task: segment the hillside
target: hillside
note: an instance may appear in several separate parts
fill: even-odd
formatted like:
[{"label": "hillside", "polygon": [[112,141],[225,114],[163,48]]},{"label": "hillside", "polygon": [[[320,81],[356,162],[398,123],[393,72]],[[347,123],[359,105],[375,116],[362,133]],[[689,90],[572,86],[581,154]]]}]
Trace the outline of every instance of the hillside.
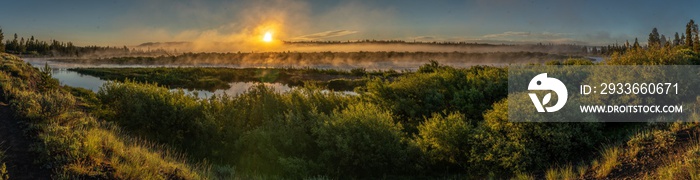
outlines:
[{"label": "hillside", "polygon": [[7,174],[12,179],[46,179],[50,177],[54,179],[168,179],[205,179],[207,175],[203,167],[187,164],[180,155],[169,153],[164,149],[142,140],[136,139],[122,133],[114,126],[97,119],[80,108],[81,100],[77,99],[62,87],[58,86],[58,81],[50,78],[50,73],[32,67],[13,55],[0,53],[0,91],[2,117],[0,118],[1,140],[9,143],[2,144],[6,157],[4,161],[7,165]]}]

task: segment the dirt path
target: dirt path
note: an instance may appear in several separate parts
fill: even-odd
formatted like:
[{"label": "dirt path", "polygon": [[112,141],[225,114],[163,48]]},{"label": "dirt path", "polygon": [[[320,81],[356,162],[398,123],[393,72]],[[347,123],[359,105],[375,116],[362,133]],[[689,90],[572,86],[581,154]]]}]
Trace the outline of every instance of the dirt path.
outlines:
[{"label": "dirt path", "polygon": [[36,156],[34,152],[30,151],[30,144],[33,142],[25,136],[20,125],[17,120],[12,117],[10,109],[8,106],[1,102],[0,103],[0,148],[5,152],[5,156],[3,160],[6,164],[10,179],[50,179],[50,171],[46,169],[42,169],[39,165],[34,164],[34,159]]}]

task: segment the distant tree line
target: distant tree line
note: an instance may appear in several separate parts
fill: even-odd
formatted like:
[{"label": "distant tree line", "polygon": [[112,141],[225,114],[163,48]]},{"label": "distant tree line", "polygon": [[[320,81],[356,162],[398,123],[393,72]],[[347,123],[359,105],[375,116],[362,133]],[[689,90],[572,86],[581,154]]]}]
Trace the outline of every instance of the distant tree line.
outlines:
[{"label": "distant tree line", "polygon": [[656,27],[653,28],[648,37],[647,45],[643,46],[639,42],[637,37],[631,45],[629,41],[627,41],[622,45],[616,44],[604,46],[591,46],[593,47],[583,46],[582,52],[586,54],[595,54],[610,55],[616,52],[619,53],[623,53],[631,49],[638,49],[667,48],[679,46],[686,46],[696,52],[700,52],[700,36],[698,36],[698,25],[691,19],[686,25],[685,33],[680,33],[676,32],[673,37],[667,37],[664,35],[659,33]]},{"label": "distant tree line", "polygon": [[0,27],[0,52],[5,52],[19,55],[36,56],[49,56],[72,57],[101,56],[140,56],[163,55],[168,55],[168,51],[161,49],[148,50],[130,49],[125,46],[121,47],[113,46],[77,46],[70,42],[64,42],[55,40],[45,41],[37,39],[33,36],[29,38],[20,37],[15,33],[11,39],[4,40],[4,35]]}]

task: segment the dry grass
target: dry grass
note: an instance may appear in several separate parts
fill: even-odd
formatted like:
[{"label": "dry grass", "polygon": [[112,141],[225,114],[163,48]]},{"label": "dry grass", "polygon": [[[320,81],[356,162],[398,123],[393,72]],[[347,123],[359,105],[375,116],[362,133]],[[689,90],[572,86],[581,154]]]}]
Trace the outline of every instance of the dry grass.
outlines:
[{"label": "dry grass", "polygon": [[534,180],[537,179],[533,176],[529,174],[523,173],[516,173],[514,177],[510,179],[513,180]]},{"label": "dry grass", "polygon": [[611,146],[603,149],[601,153],[601,158],[595,169],[595,177],[600,178],[602,178],[608,176],[615,168],[616,167],[620,165],[621,163],[619,159],[621,152],[622,152],[620,147],[616,146]]},{"label": "dry grass", "polygon": [[549,180],[570,180],[577,179],[578,175],[574,170],[573,166],[571,165],[567,165],[559,168],[551,168],[547,170],[545,174],[545,178]]},{"label": "dry grass", "polygon": [[661,179],[681,179],[700,180],[700,143],[696,140],[692,144],[686,151],[681,160],[677,159],[669,159],[665,161],[665,165],[656,169],[656,178]]},{"label": "dry grass", "polygon": [[[7,170],[6,164],[3,162],[4,154],[4,153],[1,149],[0,152],[0,180],[5,180],[9,179],[9,174]],[[2,144],[1,141],[0,144]]]}]

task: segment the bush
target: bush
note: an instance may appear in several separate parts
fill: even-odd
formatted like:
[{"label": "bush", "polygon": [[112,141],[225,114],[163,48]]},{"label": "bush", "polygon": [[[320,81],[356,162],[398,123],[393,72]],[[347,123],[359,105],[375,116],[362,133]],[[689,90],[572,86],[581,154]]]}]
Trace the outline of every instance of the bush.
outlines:
[{"label": "bush", "polygon": [[477,154],[481,145],[477,137],[481,132],[468,122],[468,120],[461,113],[452,113],[445,117],[440,115],[435,115],[421,124],[418,128],[419,132],[414,141],[416,145],[426,157],[429,161],[427,167],[434,172],[450,173],[461,172],[465,172],[476,177],[485,175],[482,170],[488,168],[483,166],[483,162],[479,162],[479,157],[483,154]]},{"label": "bush", "polygon": [[325,169],[325,174],[333,175],[341,177],[381,177],[381,175],[399,174],[406,171],[407,155],[407,145],[402,138],[403,136],[401,124],[394,123],[391,113],[371,104],[361,103],[350,105],[344,110],[335,112],[329,116],[324,116],[324,121],[318,128],[314,129],[314,134],[318,137],[317,142],[320,150],[319,161]]},{"label": "bush", "polygon": [[359,76],[363,76],[367,74],[367,72],[365,68],[354,68],[350,70],[350,72],[352,75]]},{"label": "bush", "polygon": [[[506,97],[507,93],[507,73],[505,69],[492,67],[476,66],[466,69],[458,69],[440,66],[435,63],[422,66],[418,73],[411,74],[400,77],[393,81],[376,79],[367,83],[366,91],[361,96],[367,100],[389,109],[396,115],[399,120],[410,126],[416,126],[426,117],[431,117],[434,113],[449,112],[459,112],[465,115],[468,119],[476,121],[481,120],[483,111],[490,108],[494,102]],[[411,130],[416,127],[406,127]]]},{"label": "bush", "polygon": [[[544,170],[549,162],[568,162],[580,160],[602,139],[601,124],[595,122],[595,117],[583,117],[589,119],[593,122],[579,122],[575,123],[565,122],[512,122],[508,120],[508,103],[516,103],[509,108],[525,108],[530,109],[531,100],[524,96],[513,96],[522,98],[517,99],[503,100],[495,103],[492,110],[488,110],[484,115],[484,122],[483,126],[486,136],[484,143],[487,145],[486,150],[485,160],[495,163],[499,167],[506,172],[540,172]],[[569,119],[574,117],[567,117],[568,114],[557,114],[559,119]],[[522,110],[515,110],[518,112],[537,112]],[[536,115],[530,114],[529,117],[536,117]],[[576,103],[573,99],[568,103]]]},{"label": "bush", "polygon": [[[101,123],[90,115],[75,107],[76,100],[72,95],[55,86],[41,86],[42,81],[49,80],[56,81],[47,76],[43,79],[39,77],[40,71],[17,59],[2,61],[0,69],[5,70],[8,64],[16,65],[16,69],[21,69],[21,73],[14,75],[0,70],[0,86],[3,98],[10,100],[12,113],[20,123],[26,124],[24,131],[33,142],[31,148],[37,155],[35,162],[43,167],[51,169],[53,179],[202,179],[206,171],[195,168],[174,157],[179,157],[141,141],[134,141]],[[0,166],[0,179],[6,179],[7,175],[4,166]],[[6,54],[0,53],[3,58]]]},{"label": "bush", "polygon": [[670,48],[665,47],[665,48],[636,49],[632,49],[626,52],[621,54],[616,52],[610,58],[605,61],[607,65],[695,65],[700,64],[700,56],[698,53],[694,52],[686,47],[682,47]]}]

